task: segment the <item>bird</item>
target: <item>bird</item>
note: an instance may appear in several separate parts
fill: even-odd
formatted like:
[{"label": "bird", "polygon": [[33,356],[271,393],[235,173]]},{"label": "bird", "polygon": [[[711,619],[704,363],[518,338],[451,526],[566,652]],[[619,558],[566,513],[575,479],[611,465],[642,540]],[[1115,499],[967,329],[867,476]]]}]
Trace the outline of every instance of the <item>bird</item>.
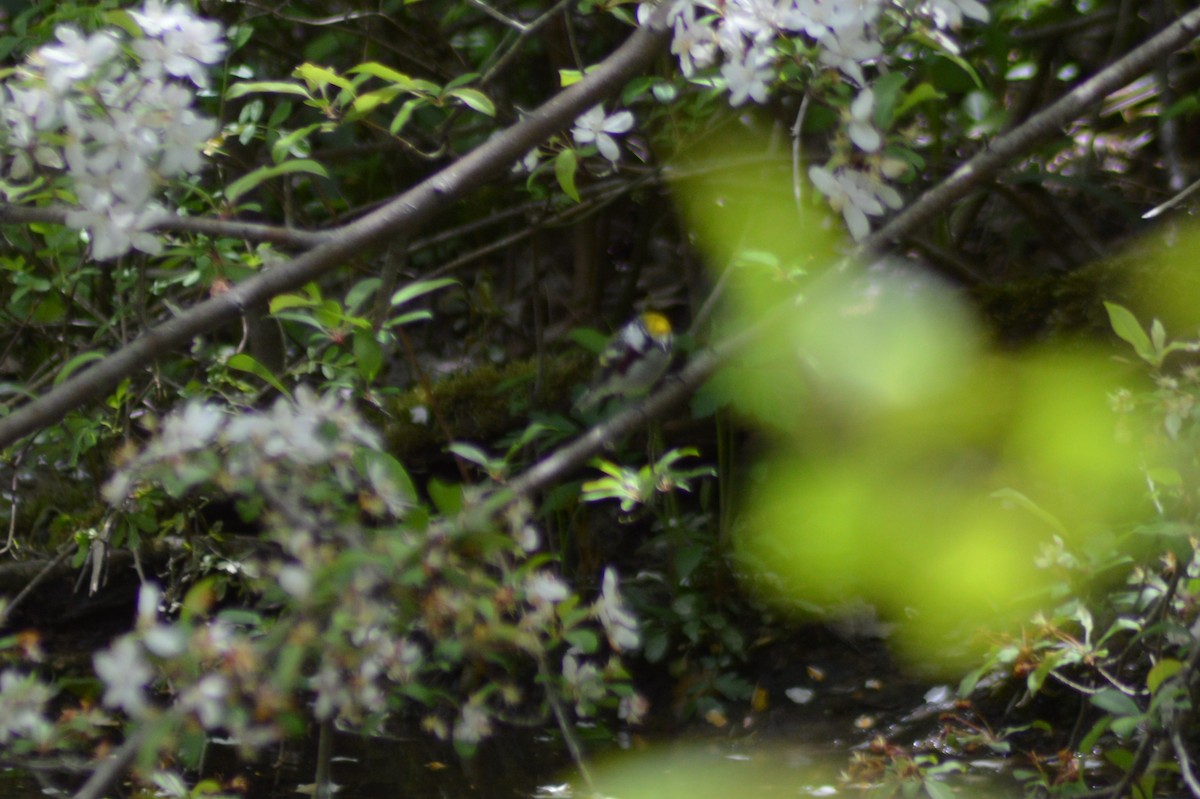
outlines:
[{"label": "bird", "polygon": [[634,399],[645,395],[658,383],[669,367],[673,356],[673,331],[669,319],[663,314],[653,311],[645,311],[632,318],[614,334],[599,355],[597,371],[590,386],[576,402],[575,409],[580,412],[591,411],[607,398]]}]

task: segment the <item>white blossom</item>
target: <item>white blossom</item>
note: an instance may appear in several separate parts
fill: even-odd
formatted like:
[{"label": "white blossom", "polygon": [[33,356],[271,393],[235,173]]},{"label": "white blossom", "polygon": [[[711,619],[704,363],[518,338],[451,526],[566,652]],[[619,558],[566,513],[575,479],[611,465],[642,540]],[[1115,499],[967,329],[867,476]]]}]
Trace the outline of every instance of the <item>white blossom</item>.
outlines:
[{"label": "white blossom", "polygon": [[145,688],[153,676],[150,666],[144,658],[140,646],[131,638],[127,636],[121,638],[107,650],[97,653],[94,658],[94,670],[106,686],[102,701],[108,706],[121,709],[133,716],[141,716],[148,707],[144,693]]},{"label": "white blossom", "polygon": [[148,0],[140,11],[130,11],[130,14],[145,34],[150,37],[157,37],[170,30],[180,30],[193,15],[190,9],[182,3],[178,2],[174,3],[168,7],[160,0]]},{"label": "white blossom", "polygon": [[143,634],[143,641],[147,651],[161,658],[172,658],[183,654],[187,648],[186,636],[179,627],[162,624],[158,624],[146,630]]},{"label": "white blossom", "polygon": [[717,41],[714,29],[711,24],[696,19],[693,11],[676,16],[671,47],[671,52],[678,57],[681,70],[685,76],[691,77],[697,69],[703,69],[714,64],[717,56]]},{"label": "white blossom", "polygon": [[650,701],[640,693],[634,693],[620,698],[618,708],[618,717],[627,723],[635,725],[639,724],[644,720],[650,709]]},{"label": "white blossom", "polygon": [[309,595],[311,588],[311,576],[309,570],[300,565],[290,564],[281,567],[277,576],[278,583],[285,592],[298,599],[302,599]]},{"label": "white blossom", "polygon": [[888,207],[899,208],[903,203],[899,194],[872,174],[859,170],[841,168],[831,171],[821,166],[812,166],[809,171],[810,178],[817,189],[827,197],[832,207],[841,212],[853,238],[860,241],[870,233],[869,216],[882,216]]},{"label": "white blossom", "polygon": [[575,700],[576,715],[583,717],[589,716],[592,704],[604,698],[606,692],[603,674],[594,663],[579,660],[579,651],[573,648],[564,655],[562,666],[562,676],[567,696]]},{"label": "white blossom", "polygon": [[769,95],[769,84],[774,78],[774,72],[769,59],[765,54],[752,49],[742,59],[728,59],[721,69],[721,73],[725,80],[730,94],[730,104],[735,107],[742,105],[749,97],[760,103],[764,103]]},{"label": "white blossom", "polygon": [[188,402],[181,411],[167,416],[158,435],[148,451],[159,457],[165,456],[169,457],[210,447],[226,421],[226,416],[216,404],[193,400]]},{"label": "white blossom", "polygon": [[[540,150],[535,147],[526,153],[524,157],[513,165],[512,172],[516,174],[532,174],[536,169],[539,163],[541,156]],[[414,419],[414,423],[423,423],[417,422]]]},{"label": "white blossom", "polygon": [[724,21],[722,28],[733,51],[738,52],[744,49],[741,42],[766,44],[776,33],[778,14],[774,0],[728,0],[725,7]]},{"label": "white blossom", "polygon": [[162,250],[162,243],[147,231],[162,217],[155,211],[139,211],[135,208],[124,204],[110,204],[100,210],[86,209],[79,211],[68,211],[66,221],[69,226],[88,231],[93,257],[98,260],[105,260],[123,255],[131,249],[137,249],[148,254],[159,254]]},{"label": "white blossom", "polygon": [[[686,13],[696,4],[691,0],[671,0],[672,4],[667,15],[667,24],[672,26],[680,14]],[[660,4],[659,2],[645,2],[640,4],[637,10],[637,20],[639,25],[647,25]]]},{"label": "white blossom", "polygon": [[870,89],[863,89],[850,105],[850,119],[848,127],[848,133],[851,140],[861,149],[866,152],[871,153],[878,151],[882,145],[882,137],[874,122],[875,100],[873,93]]},{"label": "white blossom", "polygon": [[220,24],[200,18],[182,2],[167,6],[159,0],[148,0],[141,10],[130,13],[145,35],[131,42],[129,48],[141,58],[136,62],[122,46],[125,33],[114,28],[86,34],[67,24],[55,29],[56,42],[37,49],[0,93],[0,120],[10,155],[6,175],[17,182],[32,179],[43,169],[64,170],[79,206],[67,213],[66,224],[83,231],[97,260],[119,256],[134,248],[153,255],[162,251],[162,241],[150,231],[162,220],[164,209],[152,199],[168,178],[199,170],[206,141],[217,131],[217,124],[193,111],[194,93],[171,78],[182,78],[199,87],[207,87],[207,68],[221,60],[226,50]]},{"label": "white blossom", "polygon": [[540,545],[541,536],[536,526],[527,523],[517,526],[513,531],[514,538],[522,550],[528,553],[534,552]]},{"label": "white blossom", "polygon": [[473,697],[471,701],[467,702],[463,707],[459,717],[454,724],[453,735],[455,741],[459,743],[474,744],[491,734],[493,728],[490,716],[480,702]]},{"label": "white blossom", "polygon": [[402,683],[407,683],[411,681],[424,661],[424,651],[419,644],[407,638],[393,642],[392,649],[385,659],[387,666],[387,675],[390,679]]},{"label": "white blossom", "polygon": [[634,119],[630,111],[620,111],[607,116],[602,105],[597,105],[576,120],[572,135],[577,144],[584,145],[594,143],[600,154],[608,160],[615,163],[620,157],[619,147],[613,136],[628,132],[633,126]]},{"label": "white blossom", "polygon": [[226,48],[222,40],[220,24],[199,18],[181,2],[167,7],[159,0],[149,0],[140,12],[130,12],[147,36],[134,42],[134,49],[143,60],[143,69],[148,75],[156,76],[164,72],[174,77],[187,78],[200,88],[207,88],[208,82],[205,67],[221,60]]},{"label": "white blossom", "polygon": [[531,604],[538,607],[556,604],[566,599],[570,592],[568,586],[558,577],[546,571],[540,571],[529,574],[526,579],[526,594]]},{"label": "white blossom", "polygon": [[0,744],[6,744],[15,737],[24,736],[39,740],[46,738],[51,734],[53,726],[46,715],[47,704],[54,695],[55,690],[32,675],[25,675],[13,670],[5,670],[0,676]]},{"label": "white blossom", "polygon": [[63,155],[58,148],[44,141],[39,135],[41,131],[51,128],[58,123],[59,116],[56,104],[52,102],[48,94],[14,87],[10,89],[0,86],[0,116],[7,134],[7,141],[12,151],[13,159],[8,170],[10,178],[20,181],[33,177],[37,166],[60,170],[64,165]]},{"label": "white blossom", "polygon": [[989,20],[989,13],[985,6],[977,0],[927,0],[920,6],[920,12],[930,17],[938,28],[944,28],[957,29],[962,26],[964,16],[983,22]]},{"label": "white blossom", "polygon": [[866,83],[862,67],[865,63],[873,61],[882,55],[882,45],[878,40],[866,37],[861,31],[849,30],[823,36],[818,41],[821,46],[818,62],[836,68],[860,85]]},{"label": "white blossom", "polygon": [[180,697],[180,706],[195,713],[202,726],[211,730],[221,725],[225,719],[226,699],[230,689],[228,678],[218,674],[208,674],[203,677]]},{"label": "white blossom", "polygon": [[316,676],[310,679],[310,688],[315,692],[316,696],[314,703],[314,716],[319,720],[327,720],[334,716],[350,703],[351,699],[348,689],[338,669],[329,663],[325,663],[321,667]]},{"label": "white blossom", "polygon": [[53,91],[62,92],[75,83],[91,76],[102,66],[115,57],[119,51],[119,43],[114,34],[108,31],[101,31],[86,37],[72,26],[63,25],[56,28],[55,35],[61,44],[44,46],[35,52],[34,61],[43,65],[47,82]]},{"label": "white blossom", "polygon": [[814,40],[820,40],[823,36],[862,31],[875,23],[882,10],[882,0],[797,0],[785,17],[787,24],[794,30],[798,32],[802,31]]},{"label": "white blossom", "polygon": [[595,611],[605,630],[610,644],[617,652],[635,649],[641,644],[638,622],[631,612],[625,607],[619,592],[618,578],[616,570],[610,567],[605,570],[602,581],[601,596],[595,604]]}]

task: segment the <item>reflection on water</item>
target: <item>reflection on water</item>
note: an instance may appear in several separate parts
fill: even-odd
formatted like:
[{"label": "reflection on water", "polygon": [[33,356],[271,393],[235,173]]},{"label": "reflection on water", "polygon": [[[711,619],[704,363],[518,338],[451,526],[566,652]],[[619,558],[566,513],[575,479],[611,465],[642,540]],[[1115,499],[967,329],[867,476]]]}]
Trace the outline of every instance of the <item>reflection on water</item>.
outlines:
[{"label": "reflection on water", "polygon": [[[459,799],[466,796],[484,799],[591,799],[595,795],[617,799],[736,799],[787,797],[861,796],[861,787],[845,787],[839,776],[846,770],[854,750],[847,742],[807,735],[743,735],[735,738],[713,733],[697,739],[652,742],[642,737],[624,737],[627,748],[591,749],[594,786],[587,786],[570,763],[560,742],[539,732],[511,731],[486,742],[472,761],[459,760],[452,748],[421,735],[387,739],[370,739],[342,733],[337,736],[332,770],[338,799]],[[251,765],[238,761],[233,747],[212,745],[206,755],[203,776],[219,784],[223,794],[256,799],[288,799],[311,794],[316,740],[307,746],[290,745]],[[947,774],[943,779],[961,795],[1004,798],[1019,796],[1019,789],[1009,778],[982,766],[966,774]],[[30,776],[10,770],[0,774],[0,799],[24,799],[41,794],[69,796],[81,779],[55,781],[63,787],[57,793]]]},{"label": "reflection on water", "polygon": [[0,799],[27,799],[38,794],[41,789],[35,780],[29,775],[10,768],[0,770]]}]

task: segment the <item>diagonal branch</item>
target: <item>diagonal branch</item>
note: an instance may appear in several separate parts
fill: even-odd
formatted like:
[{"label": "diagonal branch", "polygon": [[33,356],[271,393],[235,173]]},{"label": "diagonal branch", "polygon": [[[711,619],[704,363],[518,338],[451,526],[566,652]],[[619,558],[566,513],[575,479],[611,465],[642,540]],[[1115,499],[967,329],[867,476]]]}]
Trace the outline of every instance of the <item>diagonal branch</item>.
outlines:
[{"label": "diagonal branch", "polygon": [[946,180],[929,190],[887,224],[862,242],[858,252],[885,252],[937,214],[944,211],[1021,155],[1043,141],[1062,133],[1062,129],[1089,107],[1153,68],[1162,59],[1200,35],[1200,8],[1190,12],[1119,60],[1099,72],[1015,129],[993,141],[987,148],[954,171]]},{"label": "diagonal branch", "polygon": [[184,346],[195,336],[237,319],[245,310],[268,302],[272,297],[300,287],[366,250],[377,248],[389,240],[411,234],[440,211],[503,172],[536,145],[573,122],[582,113],[619,89],[626,81],[647,67],[666,43],[665,4],[650,25],[640,28],[619,48],[578,83],[561,92],[506,131],[368,215],[338,230],[335,238],[282,265],[270,269],[146,331],[138,339],[0,420],[0,449],[61,419],[70,411],[111,391],[122,379],[141,370],[166,353]]}]

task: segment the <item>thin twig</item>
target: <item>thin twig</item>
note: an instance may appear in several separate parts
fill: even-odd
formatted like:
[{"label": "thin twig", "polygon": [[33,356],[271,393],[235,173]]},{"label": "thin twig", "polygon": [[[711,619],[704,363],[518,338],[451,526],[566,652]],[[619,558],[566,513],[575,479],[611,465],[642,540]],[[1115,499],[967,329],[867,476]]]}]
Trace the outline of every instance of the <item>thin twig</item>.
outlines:
[{"label": "thin twig", "polygon": [[154,724],[144,723],[131,733],[124,743],[106,759],[96,767],[92,774],[75,795],[73,799],[101,799],[132,763]]},{"label": "thin twig", "polygon": [[791,130],[792,140],[792,168],[793,194],[796,206],[798,212],[802,212],[803,182],[801,171],[802,157],[802,131],[804,120],[806,116],[810,98],[809,92],[805,92],[802,99],[795,121]]},{"label": "thin twig", "polygon": [[508,17],[498,10],[493,8],[482,0],[468,0],[469,4],[504,25],[523,34],[526,29],[526,25],[517,20]]},{"label": "thin twig", "polygon": [[61,545],[54,559],[47,563],[9,603],[0,610],[0,629],[4,626],[10,614],[43,582],[47,579],[54,570],[63,563],[73,550],[75,541],[70,539]]},{"label": "thin twig", "polygon": [[522,44],[534,35],[548,22],[556,15],[562,12],[573,0],[560,0],[549,9],[537,18],[523,27],[518,36],[506,52],[485,70],[480,82],[481,86],[488,86],[512,60],[518,53]]},{"label": "thin twig", "polygon": [[1150,220],[1175,207],[1200,188],[1200,180],[1196,180],[1191,184],[1177,193],[1165,202],[1159,205],[1142,215],[1142,220]]},{"label": "thin twig", "polygon": [[546,695],[568,751],[591,793],[596,795],[596,787],[583,756],[582,748],[575,733],[574,727],[567,715],[558,696],[555,692],[553,680],[546,664],[544,656],[538,656],[538,666],[540,675],[546,687]]},{"label": "thin twig", "polygon": [[1197,779],[1191,764],[1191,757],[1177,729],[1171,732],[1171,742],[1174,749],[1182,778],[1194,797],[1200,799],[1200,783]]}]

